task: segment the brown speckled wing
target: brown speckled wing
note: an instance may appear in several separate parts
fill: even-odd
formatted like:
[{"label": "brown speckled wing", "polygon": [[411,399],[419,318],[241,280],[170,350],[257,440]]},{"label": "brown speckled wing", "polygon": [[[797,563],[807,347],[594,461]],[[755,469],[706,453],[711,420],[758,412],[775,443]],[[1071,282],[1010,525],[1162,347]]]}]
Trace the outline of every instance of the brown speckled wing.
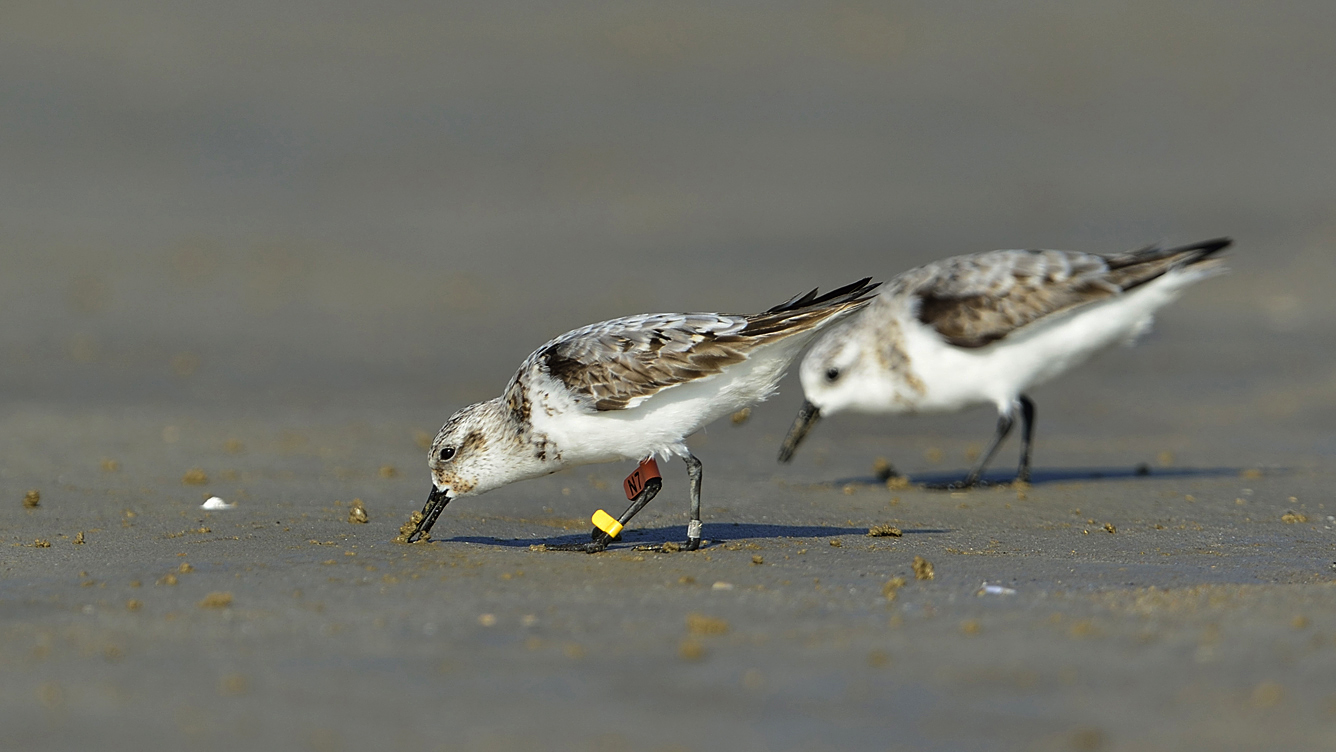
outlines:
[{"label": "brown speckled wing", "polygon": [[999,251],[949,259],[919,270],[918,279],[905,280],[912,285],[910,291],[919,301],[917,316],[920,322],[933,328],[950,344],[966,348],[977,348],[1003,338],[1012,332],[1043,317],[1116,294],[1121,290],[1107,279],[1108,267],[1103,258],[1095,255],[1054,251]]},{"label": "brown speckled wing", "polygon": [[746,326],[745,317],[708,314],[656,314],[613,320],[570,332],[545,346],[531,357],[551,376],[565,385],[578,401],[600,411],[623,409],[668,387],[719,373],[727,366],[742,361],[756,342],[739,334]]},{"label": "brown speckled wing", "polygon": [[536,351],[520,370],[523,374],[535,366],[563,384],[579,402],[599,411],[627,409],[660,391],[679,384],[719,374],[728,366],[744,361],[756,347],[814,328],[829,318],[863,307],[876,285],[864,280],[819,297],[813,291],[758,315],[700,314],[645,314],[598,323],[565,334]]},{"label": "brown speckled wing", "polygon": [[1035,250],[1007,250],[952,258],[908,272],[889,284],[890,293],[907,294],[918,299],[917,320],[937,331],[950,344],[964,348],[984,347],[1031,323],[1113,296],[1149,281],[1177,266],[1196,263],[1230,244],[1226,238],[1172,249],[1153,247],[1111,257],[1067,251]]}]

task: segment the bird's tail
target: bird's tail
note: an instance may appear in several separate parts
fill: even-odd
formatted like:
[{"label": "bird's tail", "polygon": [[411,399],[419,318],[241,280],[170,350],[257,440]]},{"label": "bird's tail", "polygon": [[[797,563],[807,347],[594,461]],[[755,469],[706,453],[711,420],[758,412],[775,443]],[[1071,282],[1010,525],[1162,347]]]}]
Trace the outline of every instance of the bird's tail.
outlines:
[{"label": "bird's tail", "polygon": [[1195,266],[1208,275],[1223,269],[1214,255],[1233,244],[1231,238],[1218,238],[1187,245],[1170,248],[1152,246],[1106,258],[1110,271],[1110,280],[1126,291],[1156,279],[1170,271]]},{"label": "bird's tail", "polygon": [[880,283],[873,283],[868,277],[822,295],[815,289],[795,297],[762,313],[748,316],[748,324],[740,334],[761,337],[772,334],[791,334],[820,327],[853,313],[870,303]]}]

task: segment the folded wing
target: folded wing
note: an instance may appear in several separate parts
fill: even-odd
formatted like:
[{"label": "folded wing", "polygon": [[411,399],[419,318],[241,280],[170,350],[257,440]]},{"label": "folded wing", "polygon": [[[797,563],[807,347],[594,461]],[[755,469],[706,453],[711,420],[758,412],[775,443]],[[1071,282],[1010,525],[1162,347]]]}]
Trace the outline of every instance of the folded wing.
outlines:
[{"label": "folded wing", "polygon": [[521,369],[521,374],[535,367],[562,383],[578,402],[597,412],[632,408],[662,390],[694,380],[711,377],[746,359],[753,350],[766,344],[815,327],[833,315],[866,305],[875,286],[866,279],[818,297],[815,290],[757,315],[739,315],[704,313],[680,314],[648,314],[606,321],[567,333],[534,352]]},{"label": "folded wing", "polygon": [[1172,269],[1200,262],[1231,244],[1226,238],[1169,249],[1151,247],[1111,257],[1067,251],[1033,250],[1000,251],[954,258],[910,272],[892,283],[892,289],[911,293],[918,300],[917,320],[932,328],[950,344],[964,348],[984,347],[1027,325],[1124,292],[1159,277]]}]

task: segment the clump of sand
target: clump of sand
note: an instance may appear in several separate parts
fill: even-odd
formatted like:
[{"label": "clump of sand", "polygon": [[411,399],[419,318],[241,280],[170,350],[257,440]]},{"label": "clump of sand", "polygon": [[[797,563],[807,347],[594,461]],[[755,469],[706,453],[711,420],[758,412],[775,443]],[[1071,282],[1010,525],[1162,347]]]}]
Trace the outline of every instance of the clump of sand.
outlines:
[{"label": "clump of sand", "polygon": [[933,565],[921,556],[915,556],[912,563],[912,567],[917,580],[932,580],[935,575]]},{"label": "clump of sand", "polygon": [[360,498],[355,498],[350,504],[348,522],[354,524],[364,524],[369,521],[369,517],[366,511],[364,504]]},{"label": "clump of sand", "polygon": [[215,591],[208,594],[198,604],[199,608],[214,609],[220,609],[230,607],[233,601],[233,596],[231,592],[221,591]]},{"label": "clump of sand", "polygon": [[724,635],[729,631],[729,625],[727,621],[695,612],[686,615],[686,621],[688,632],[694,635]]},{"label": "clump of sand", "polygon": [[[397,543],[405,544],[409,543],[409,537],[416,531],[424,516],[420,511],[414,511],[411,515],[409,520],[399,529],[399,533],[393,540]],[[426,540],[426,536],[422,536],[419,540],[420,543]]]},{"label": "clump of sand", "polygon": [[887,601],[894,601],[898,595],[898,591],[907,584],[905,578],[901,577],[894,577],[889,580],[883,585],[882,592]]}]

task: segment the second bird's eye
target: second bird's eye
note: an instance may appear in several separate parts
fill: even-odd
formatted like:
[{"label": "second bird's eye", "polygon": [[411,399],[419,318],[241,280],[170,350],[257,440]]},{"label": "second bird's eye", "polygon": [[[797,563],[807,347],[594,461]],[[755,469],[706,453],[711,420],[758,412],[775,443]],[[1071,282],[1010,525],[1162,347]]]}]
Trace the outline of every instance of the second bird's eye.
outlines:
[{"label": "second bird's eye", "polygon": [[827,380],[832,382],[838,379],[840,375],[840,369],[832,367],[826,371],[826,376]]},{"label": "second bird's eye", "polygon": [[456,452],[455,447],[447,446],[440,449],[439,456],[440,460],[444,461],[448,461],[454,457]]}]

